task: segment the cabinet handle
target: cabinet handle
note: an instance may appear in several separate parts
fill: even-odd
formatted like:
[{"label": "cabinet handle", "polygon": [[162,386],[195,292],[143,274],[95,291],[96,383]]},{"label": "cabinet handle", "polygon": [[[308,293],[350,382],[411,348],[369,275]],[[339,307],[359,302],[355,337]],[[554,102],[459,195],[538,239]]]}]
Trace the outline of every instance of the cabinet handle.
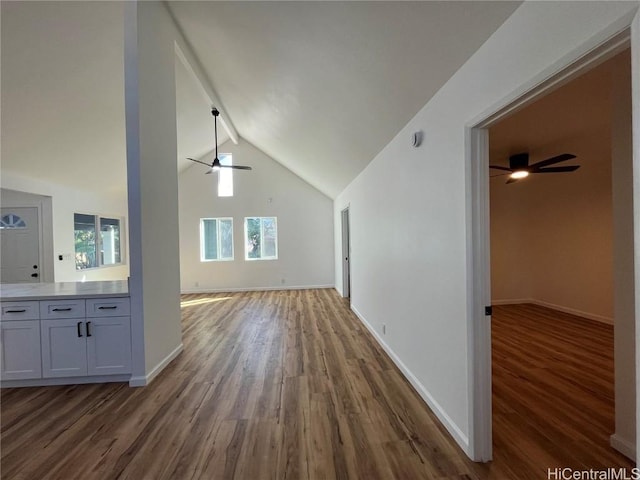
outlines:
[{"label": "cabinet handle", "polygon": [[66,311],[70,311],[73,309],[70,307],[66,308],[53,308],[52,311],[57,312]]},{"label": "cabinet handle", "polygon": [[77,336],[79,337],[83,337],[81,328],[82,322],[77,322]]},{"label": "cabinet handle", "polygon": [[102,306],[98,307],[99,310],[103,310],[108,309],[108,310],[115,309],[118,307],[116,306]]},{"label": "cabinet handle", "polygon": [[91,322],[87,322],[86,325],[86,335],[87,337],[91,337],[92,335],[90,330]]},{"label": "cabinet handle", "polygon": [[26,312],[26,309],[22,309],[18,310],[8,310],[4,313],[22,313]]}]

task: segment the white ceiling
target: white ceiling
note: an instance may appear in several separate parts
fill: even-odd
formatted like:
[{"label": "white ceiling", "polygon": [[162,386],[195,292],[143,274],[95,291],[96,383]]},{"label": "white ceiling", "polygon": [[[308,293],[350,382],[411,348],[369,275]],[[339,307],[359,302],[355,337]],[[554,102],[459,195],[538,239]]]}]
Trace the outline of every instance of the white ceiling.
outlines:
[{"label": "white ceiling", "polygon": [[[520,2],[170,2],[173,13],[240,135],[332,198],[336,196],[397,133],[517,7]],[[125,191],[126,183],[123,68],[123,3],[111,2],[2,2],[2,171],[79,187],[86,186],[88,177],[100,178],[104,190]],[[182,64],[176,61],[178,157],[178,168],[187,168],[186,157],[199,158],[213,149],[213,123],[208,102]],[[220,144],[228,139],[218,124]],[[251,164],[251,159],[237,159],[238,163]]]},{"label": "white ceiling", "polygon": [[[193,49],[240,135],[329,196],[334,198],[357,175],[517,7],[519,3],[503,2],[200,2],[178,1],[169,3],[174,16]],[[250,164],[251,159],[240,159],[240,163]]]}]

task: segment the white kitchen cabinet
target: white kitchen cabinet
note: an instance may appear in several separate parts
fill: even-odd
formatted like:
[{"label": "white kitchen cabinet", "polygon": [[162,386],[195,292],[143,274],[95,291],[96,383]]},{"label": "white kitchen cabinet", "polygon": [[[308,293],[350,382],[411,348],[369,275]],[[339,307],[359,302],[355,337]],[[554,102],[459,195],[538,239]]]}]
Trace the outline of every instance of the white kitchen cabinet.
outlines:
[{"label": "white kitchen cabinet", "polygon": [[[115,299],[87,300],[88,307],[87,313],[100,316],[84,318],[85,310],[84,300],[73,303],[56,301],[54,306],[41,302],[43,373],[44,378],[58,377],[89,376],[121,374],[131,373],[131,341],[129,316],[108,316],[124,311],[128,312],[128,299]],[[56,318],[48,319],[44,318],[61,314],[61,308],[67,314],[76,316],[76,318],[60,319]],[[99,307],[94,309],[94,304]]]},{"label": "white kitchen cabinet", "polygon": [[110,317],[88,318],[86,323],[87,331],[87,359],[89,375],[100,375],[123,374],[131,372],[131,348],[130,317]]},{"label": "white kitchen cabinet", "polygon": [[[130,299],[121,293],[126,292],[127,282],[95,282],[95,285],[79,284],[50,284],[2,286],[3,301],[0,306],[0,387],[10,387],[117,381],[126,381],[132,370]],[[86,291],[91,297],[85,299],[81,293]],[[46,297],[39,298],[42,288]],[[114,295],[101,295],[108,292]]]},{"label": "white kitchen cabinet", "polygon": [[11,321],[3,320],[1,326],[0,357],[0,380],[20,380],[42,378],[40,339],[40,320],[23,320]]},{"label": "white kitchen cabinet", "polygon": [[87,366],[87,352],[84,319],[53,319],[41,321],[42,353],[43,378],[86,376],[88,371]]},{"label": "white kitchen cabinet", "polygon": [[0,380],[20,380],[41,378],[40,329],[39,312],[39,301],[14,301],[12,302],[2,302],[0,314],[1,321],[0,358]]}]

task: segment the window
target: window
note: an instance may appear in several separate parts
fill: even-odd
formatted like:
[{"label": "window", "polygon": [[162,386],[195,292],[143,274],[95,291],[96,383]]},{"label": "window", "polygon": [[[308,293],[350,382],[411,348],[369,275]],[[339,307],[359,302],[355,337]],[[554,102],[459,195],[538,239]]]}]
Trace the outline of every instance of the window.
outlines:
[{"label": "window", "polygon": [[[233,197],[233,169],[227,168],[221,168],[218,172],[218,197]],[[223,165],[232,165],[232,154],[220,154],[219,156],[220,164]]]},{"label": "window", "polygon": [[101,265],[111,265],[121,263],[120,236],[120,219],[106,218],[101,217],[99,220],[100,222],[100,237]]},{"label": "window", "polygon": [[16,214],[9,213],[9,214],[3,216],[0,220],[0,229],[23,229],[27,227],[25,221]]},{"label": "window", "polygon": [[200,220],[200,241],[201,261],[222,261],[234,259],[233,242],[233,218],[204,218]]},{"label": "window", "polygon": [[272,260],[278,258],[277,245],[277,217],[245,217],[245,260]]},{"label": "window", "polygon": [[76,270],[80,270],[120,264],[122,263],[121,236],[121,226],[122,220],[118,218],[101,217],[97,215],[75,213],[74,218],[74,232],[75,248]]}]

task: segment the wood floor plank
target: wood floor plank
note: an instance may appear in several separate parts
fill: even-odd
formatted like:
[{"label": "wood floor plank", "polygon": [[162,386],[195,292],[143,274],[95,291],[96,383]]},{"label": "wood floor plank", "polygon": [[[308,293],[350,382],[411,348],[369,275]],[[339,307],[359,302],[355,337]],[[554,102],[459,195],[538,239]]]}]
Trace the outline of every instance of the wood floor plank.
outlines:
[{"label": "wood floor plank", "polygon": [[278,480],[373,479],[539,479],[548,466],[600,467],[633,465],[607,445],[613,426],[612,328],[570,316],[557,318],[556,312],[532,307],[495,307],[493,346],[494,372],[494,462],[484,465],[471,463],[381,348],[333,289],[183,295],[182,301],[183,352],[146,388],[130,388],[124,384],[84,385],[1,390],[0,396],[0,474],[3,479],[98,479],[167,480],[200,479]]}]

